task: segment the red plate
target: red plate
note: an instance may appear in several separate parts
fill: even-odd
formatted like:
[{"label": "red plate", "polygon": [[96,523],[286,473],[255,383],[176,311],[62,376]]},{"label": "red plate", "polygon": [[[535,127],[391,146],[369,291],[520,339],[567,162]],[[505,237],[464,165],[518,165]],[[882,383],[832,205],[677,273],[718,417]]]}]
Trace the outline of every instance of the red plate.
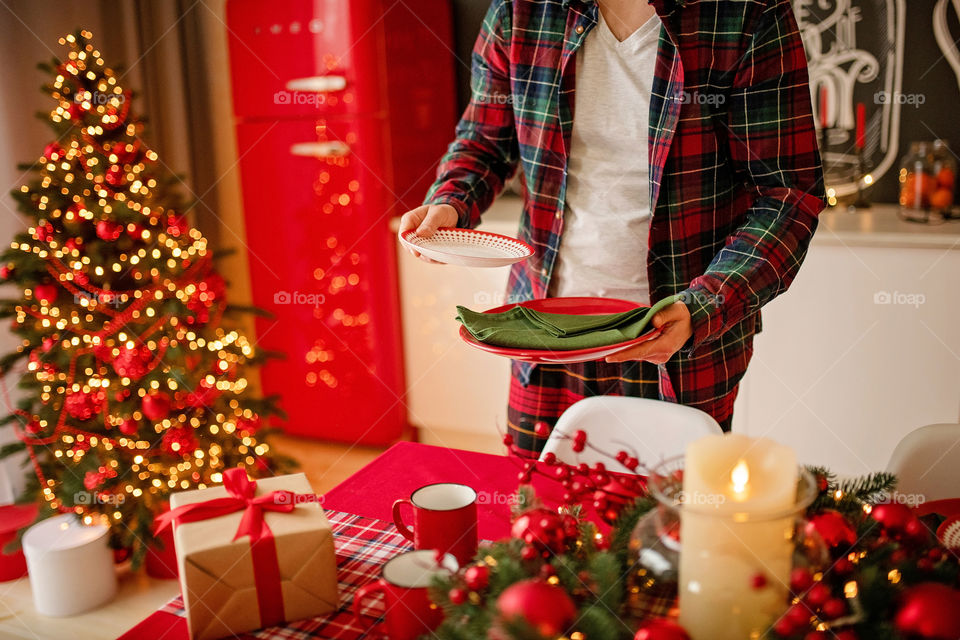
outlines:
[{"label": "red plate", "polygon": [[[472,347],[497,355],[520,361],[539,363],[566,364],[598,360],[633,346],[652,339],[659,335],[659,330],[653,328],[638,338],[612,345],[573,350],[542,350],[510,348],[487,344],[477,340],[461,325],[459,333],[462,340]],[[534,300],[506,305],[485,311],[484,313],[498,313],[506,311],[518,305],[542,312],[584,315],[593,315],[625,312],[644,306],[630,301],[607,298],[579,297],[562,297]]]}]

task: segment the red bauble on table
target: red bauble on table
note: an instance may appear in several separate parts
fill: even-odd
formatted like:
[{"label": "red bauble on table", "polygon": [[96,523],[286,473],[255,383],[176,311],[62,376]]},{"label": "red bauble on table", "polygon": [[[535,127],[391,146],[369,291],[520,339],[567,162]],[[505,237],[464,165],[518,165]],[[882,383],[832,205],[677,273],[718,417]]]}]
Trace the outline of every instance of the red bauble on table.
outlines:
[{"label": "red bauble on table", "polygon": [[917,519],[912,510],[904,504],[892,503],[886,503],[873,506],[870,513],[870,517],[882,525],[885,530],[895,534],[904,532],[905,528],[911,521]]},{"label": "red bauble on table", "polygon": [[678,624],[672,620],[664,619],[659,619],[646,622],[642,625],[634,636],[634,640],[691,640],[686,631]]},{"label": "red bauble on table", "polygon": [[857,539],[856,531],[847,519],[839,512],[832,510],[825,510],[809,518],[807,525],[807,533],[816,533],[829,548],[844,551],[855,543]]},{"label": "red bauble on table", "polygon": [[448,596],[452,604],[457,605],[461,605],[467,602],[469,595],[465,589],[461,588],[454,588],[449,591]]},{"label": "red bauble on table", "polygon": [[152,391],[143,397],[142,402],[142,410],[144,415],[149,419],[153,421],[158,421],[164,419],[169,415],[171,408],[171,402],[170,398],[166,393],[158,391]]},{"label": "red bauble on table", "polygon": [[471,590],[476,591],[481,590],[486,588],[489,582],[489,568],[485,565],[474,565],[466,569],[464,575],[464,579],[467,587]]},{"label": "red bauble on table", "polygon": [[576,616],[576,607],[568,594],[560,587],[543,580],[535,578],[518,582],[506,588],[497,599],[496,607],[502,621],[522,619],[543,636],[553,638],[559,635],[566,635]]},{"label": "red bauble on table", "polygon": [[928,582],[918,584],[905,590],[901,596],[899,608],[893,621],[898,631],[906,635],[912,635],[929,640],[955,640],[960,637],[960,591],[939,583]]},{"label": "red bauble on table", "polygon": [[511,533],[512,537],[523,540],[526,544],[537,551],[553,553],[562,553],[572,541],[568,533],[569,529],[566,525],[565,518],[556,512],[545,508],[535,508],[525,512],[516,518],[512,526]]}]

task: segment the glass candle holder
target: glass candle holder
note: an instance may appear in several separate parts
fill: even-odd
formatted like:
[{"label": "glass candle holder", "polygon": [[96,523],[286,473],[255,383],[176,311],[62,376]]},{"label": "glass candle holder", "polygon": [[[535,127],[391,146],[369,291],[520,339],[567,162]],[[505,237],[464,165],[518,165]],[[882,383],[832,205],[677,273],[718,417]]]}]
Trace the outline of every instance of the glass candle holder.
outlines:
[{"label": "glass candle holder", "polygon": [[658,503],[635,527],[630,544],[631,573],[628,578],[627,606],[634,620],[666,615],[678,618],[693,640],[741,640],[762,637],[789,606],[789,575],[794,567],[823,567],[828,559],[827,549],[815,534],[808,534],[803,515],[818,493],[815,478],[802,467],[798,471],[796,499],[789,509],[757,514],[738,510],[734,505],[724,504],[720,495],[686,496],[683,489],[684,456],[679,456],[665,461],[652,470],[648,479],[649,490]]}]

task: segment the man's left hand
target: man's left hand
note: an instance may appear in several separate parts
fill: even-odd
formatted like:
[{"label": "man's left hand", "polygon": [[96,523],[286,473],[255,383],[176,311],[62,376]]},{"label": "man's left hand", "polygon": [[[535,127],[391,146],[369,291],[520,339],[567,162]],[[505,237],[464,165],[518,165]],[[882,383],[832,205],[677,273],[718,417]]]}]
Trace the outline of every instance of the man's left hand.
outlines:
[{"label": "man's left hand", "polygon": [[678,301],[657,313],[652,319],[653,326],[661,331],[660,335],[653,339],[606,357],[606,362],[621,362],[633,360],[647,361],[656,364],[662,364],[668,361],[687,341],[693,333],[690,313],[685,303]]}]

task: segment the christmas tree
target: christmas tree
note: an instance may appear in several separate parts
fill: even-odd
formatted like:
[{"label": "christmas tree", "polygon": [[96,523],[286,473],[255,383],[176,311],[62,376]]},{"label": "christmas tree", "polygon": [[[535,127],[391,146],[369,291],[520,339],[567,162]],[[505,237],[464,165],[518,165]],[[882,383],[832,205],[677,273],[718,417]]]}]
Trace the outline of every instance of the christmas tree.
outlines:
[{"label": "christmas tree", "polygon": [[56,135],[35,164],[26,167],[34,178],[13,194],[30,225],[0,257],[0,278],[17,288],[16,298],[0,300],[0,314],[12,318],[12,329],[22,342],[0,361],[3,374],[19,371],[22,396],[6,420],[19,439],[0,452],[4,457],[26,449],[30,462],[27,497],[42,503],[41,517],[67,511],[111,523],[114,546],[133,549],[136,563],[150,542],[152,518],[166,507],[169,492],[218,484],[223,469],[240,465],[256,476],[290,466],[290,461],[275,455],[265,442],[261,422],[277,412],[272,399],[252,398],[242,369],[259,361],[251,342],[240,333],[220,326],[223,313],[235,311],[225,304],[225,280],[214,270],[212,253],[203,235],[187,222],[187,201],[176,191],[176,178],[160,169],[157,154],[142,141],[143,123],[131,114],[131,97],[82,31],[59,40],[68,50],[66,59],[40,66],[54,78],[46,89],[56,102],[48,118]]}]

